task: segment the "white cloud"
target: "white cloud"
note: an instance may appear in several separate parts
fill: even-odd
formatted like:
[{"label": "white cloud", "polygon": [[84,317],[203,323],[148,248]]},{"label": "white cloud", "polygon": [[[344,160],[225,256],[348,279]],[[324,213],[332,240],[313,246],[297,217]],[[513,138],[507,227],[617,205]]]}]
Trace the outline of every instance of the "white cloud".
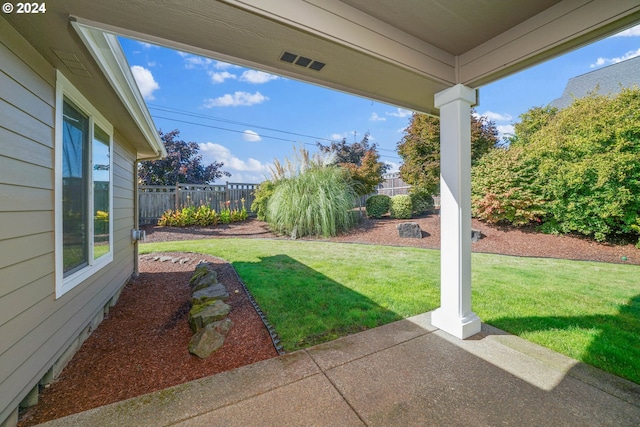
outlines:
[{"label": "white cloud", "polygon": [[217,62],[213,65],[215,69],[220,69],[224,70],[230,68],[239,68],[241,67],[228,63],[219,61],[215,61]]},{"label": "white cloud", "polygon": [[136,42],[141,45],[144,49],[156,48],[160,47],[159,46],[149,43],[140,41]]},{"label": "white cloud", "polygon": [[233,74],[226,71],[220,72],[208,71],[208,73],[211,78],[212,83],[216,84],[219,83],[224,83],[225,80],[230,79],[235,79],[238,77],[237,76]]},{"label": "white cloud", "polygon": [[637,26],[632,27],[613,36],[614,37],[640,37],[640,25],[635,25]]},{"label": "white cloud", "polygon": [[149,61],[147,64],[148,67],[154,67],[158,64],[154,61]]},{"label": "white cloud", "polygon": [[141,66],[135,65],[130,68],[142,95],[145,100],[154,100],[153,92],[161,87],[159,85],[155,80],[151,72],[147,69]]},{"label": "white cloud", "polygon": [[334,133],[329,136],[329,139],[335,141],[340,141],[344,138],[345,138],[346,133],[345,135],[337,134],[339,133]]},{"label": "white cloud", "polygon": [[251,158],[243,160],[233,155],[231,151],[228,148],[216,143],[209,142],[199,144],[203,159],[203,163],[206,164],[216,161],[225,163],[222,170],[228,170],[232,175],[235,183],[238,179],[238,175],[233,171],[246,172],[259,175],[268,173],[268,166],[255,159]]},{"label": "white cloud", "polygon": [[399,172],[399,168],[400,166],[398,163],[386,161],[384,163],[389,166],[390,166],[386,173],[392,173]]},{"label": "white cloud", "polygon": [[240,81],[255,84],[261,84],[269,82],[269,81],[278,79],[280,77],[265,72],[254,70],[248,70],[243,72],[240,78]]},{"label": "white cloud", "polygon": [[619,57],[609,58],[603,58],[601,57],[597,59],[595,63],[591,64],[590,67],[593,68],[600,66],[614,64],[621,62],[625,60],[640,56],[640,48],[634,51],[630,51]]},{"label": "white cloud", "polygon": [[248,142],[256,142],[261,141],[261,138],[259,134],[251,130],[245,130],[243,133],[243,139]]},{"label": "white cloud", "polygon": [[372,121],[386,121],[386,118],[384,117],[379,116],[378,114],[374,112],[371,116],[369,120]]},{"label": "white cloud", "polygon": [[513,117],[509,114],[507,113],[503,114],[490,111],[486,111],[481,115],[492,121],[500,122],[501,121],[512,121]]},{"label": "white cloud", "polygon": [[190,69],[194,68],[199,67],[207,68],[208,66],[214,62],[214,61],[208,58],[199,57],[195,56],[187,56],[189,57],[185,57],[185,68]]},{"label": "white cloud", "polygon": [[187,69],[192,69],[197,67],[208,68],[210,65],[215,63],[217,61],[211,60],[213,59],[193,55],[188,53],[178,51],[177,53],[184,59],[185,67]]},{"label": "white cloud", "polygon": [[226,94],[217,98],[211,98],[205,99],[203,107],[207,108],[237,106],[249,106],[263,103],[270,99],[259,92],[252,94],[245,92],[236,92],[233,94]]},{"label": "white cloud", "polygon": [[497,129],[499,134],[499,138],[501,139],[507,136],[513,135],[514,133],[514,126],[512,125],[500,125],[495,127]]},{"label": "white cloud", "polygon": [[384,113],[387,115],[402,118],[409,117],[412,115],[412,111],[400,108],[396,108],[398,109],[394,112],[390,112]]}]

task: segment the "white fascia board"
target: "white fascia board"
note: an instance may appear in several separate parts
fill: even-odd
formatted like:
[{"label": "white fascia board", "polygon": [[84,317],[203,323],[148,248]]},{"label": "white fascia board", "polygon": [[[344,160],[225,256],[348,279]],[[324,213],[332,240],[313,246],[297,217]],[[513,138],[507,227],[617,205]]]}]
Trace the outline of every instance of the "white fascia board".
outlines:
[{"label": "white fascia board", "polygon": [[148,160],[166,157],[167,153],[163,143],[160,139],[153,121],[138,87],[125,56],[115,35],[101,30],[77,18],[71,18],[71,24],[77,32],[117,94],[132,118],[144,136],[148,144],[155,153],[153,157],[143,157],[138,154],[138,160]]},{"label": "white fascia board", "polygon": [[565,53],[623,29],[640,20],[640,3],[636,0],[564,0],[513,28],[461,55],[458,64],[458,82],[473,87],[478,87]]}]

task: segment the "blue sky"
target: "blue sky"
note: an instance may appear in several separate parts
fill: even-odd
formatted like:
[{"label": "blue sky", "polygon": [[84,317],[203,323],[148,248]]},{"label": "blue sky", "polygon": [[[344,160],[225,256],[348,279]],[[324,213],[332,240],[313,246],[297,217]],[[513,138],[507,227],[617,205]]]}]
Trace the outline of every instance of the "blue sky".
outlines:
[{"label": "blue sky", "polygon": [[[182,140],[199,142],[204,162],[221,161],[232,176],[226,180],[230,182],[259,183],[269,174],[268,167],[275,158],[281,160],[292,155],[293,147],[304,147],[315,153],[316,141],[328,144],[332,140],[360,141],[366,132],[370,133],[372,142],[378,143],[381,160],[390,163],[394,171],[402,163],[395,150],[412,112],[386,104],[210,59],[132,40],[121,38],[122,47],[157,127],[166,132],[179,128]],[[544,106],[561,96],[568,79],[631,57],[640,56],[640,25],[631,29],[481,88],[477,112],[494,121],[502,133],[510,133],[520,114],[535,106]]]}]

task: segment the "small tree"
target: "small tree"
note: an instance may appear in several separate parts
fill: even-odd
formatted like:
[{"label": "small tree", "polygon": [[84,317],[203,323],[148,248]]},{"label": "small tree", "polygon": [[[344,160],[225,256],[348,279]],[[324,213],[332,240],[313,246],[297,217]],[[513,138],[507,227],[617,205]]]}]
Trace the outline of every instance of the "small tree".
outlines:
[{"label": "small tree", "polygon": [[[403,163],[400,169],[400,174],[404,182],[412,186],[411,192],[417,192],[436,195],[439,191],[440,173],[440,127],[439,118],[418,113],[414,113],[402,139],[397,145],[398,153],[403,158]],[[481,116],[476,116],[472,111],[471,118],[471,159],[473,164],[493,148],[498,140],[498,132],[495,123]]]},{"label": "small tree", "polygon": [[383,181],[383,176],[388,170],[390,166],[380,161],[377,149],[377,144],[370,144],[369,140],[370,134],[366,133],[362,140],[351,144],[347,143],[346,138],[339,142],[334,142],[326,146],[320,143],[317,144],[321,152],[326,154],[331,153],[335,153],[335,162],[348,171],[355,182],[355,189],[358,195],[362,196],[372,193],[375,189],[377,185]]},{"label": "small tree", "polygon": [[188,142],[178,139],[180,131],[176,129],[166,134],[159,130],[159,135],[165,146],[168,155],[165,159],[141,162],[138,169],[139,184],[146,185],[175,185],[179,183],[198,184],[208,184],[224,176],[232,176],[229,172],[220,170],[225,165],[221,162],[214,162],[206,166],[202,164],[202,155],[198,154],[199,146],[196,142]]}]

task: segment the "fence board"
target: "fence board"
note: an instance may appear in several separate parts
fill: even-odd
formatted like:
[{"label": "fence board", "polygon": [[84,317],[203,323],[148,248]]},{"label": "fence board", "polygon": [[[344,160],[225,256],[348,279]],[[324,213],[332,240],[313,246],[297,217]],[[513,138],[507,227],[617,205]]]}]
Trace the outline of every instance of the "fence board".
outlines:
[{"label": "fence board", "polygon": [[384,180],[380,185],[379,183],[377,190],[377,194],[383,194],[391,197],[395,195],[404,194],[409,194],[409,190],[411,186],[405,183],[400,177],[400,173],[390,173],[383,176]]},{"label": "fence board", "polygon": [[250,214],[251,205],[255,197],[255,190],[258,184],[234,183],[206,185],[181,184],[176,186],[158,186],[142,185],[138,187],[139,217],[140,225],[155,224],[165,211],[173,209],[180,209],[184,207],[206,205],[217,211],[227,208],[232,209],[240,209],[244,206]]}]

